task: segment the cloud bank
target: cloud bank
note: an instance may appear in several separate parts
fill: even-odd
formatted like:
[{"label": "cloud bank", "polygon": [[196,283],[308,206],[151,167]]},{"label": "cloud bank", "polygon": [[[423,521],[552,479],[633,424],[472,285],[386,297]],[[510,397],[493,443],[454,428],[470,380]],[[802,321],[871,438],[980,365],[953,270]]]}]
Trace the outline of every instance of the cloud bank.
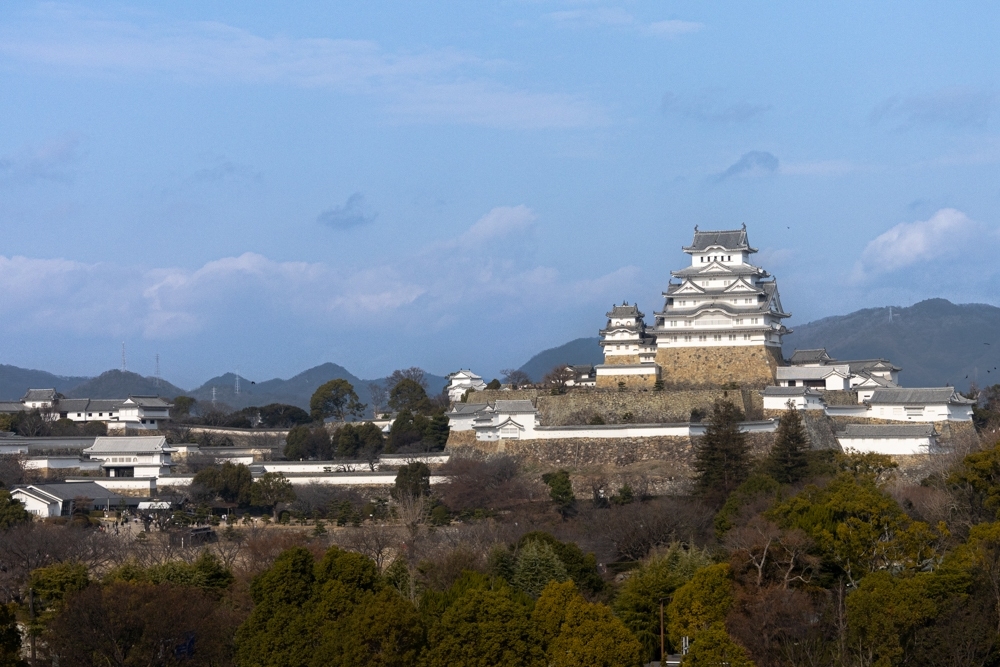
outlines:
[{"label": "cloud bank", "polygon": [[770,152],[762,151],[751,151],[742,155],[739,159],[720,174],[715,177],[715,182],[719,183],[731,178],[741,176],[758,176],[771,174],[777,171],[779,167],[779,159]]},{"label": "cloud bank", "polygon": [[347,229],[373,223],[378,213],[367,212],[365,198],[360,192],[355,192],[349,196],[344,205],[331,208],[320,213],[317,218],[318,223],[335,229]]}]

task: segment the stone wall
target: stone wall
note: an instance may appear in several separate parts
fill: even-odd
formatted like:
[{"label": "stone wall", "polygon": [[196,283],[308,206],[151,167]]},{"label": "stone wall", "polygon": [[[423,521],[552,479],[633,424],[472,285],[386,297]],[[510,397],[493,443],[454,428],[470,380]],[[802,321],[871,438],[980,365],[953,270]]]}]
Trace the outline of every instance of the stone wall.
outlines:
[{"label": "stone wall", "polygon": [[702,410],[706,415],[710,413],[716,400],[723,399],[732,401],[753,419],[758,417],[752,413],[760,397],[754,392],[731,390],[630,391],[608,391],[579,389],[558,396],[540,395],[537,402],[541,426],[578,425],[588,423],[591,417],[598,415],[607,423],[622,423],[622,417],[630,412],[632,417],[629,421],[633,423],[673,423],[690,421],[692,409]]},{"label": "stone wall", "polygon": [[474,430],[467,430],[465,431],[450,431],[448,439],[446,444],[446,448],[457,448],[473,446],[476,442],[476,434]]},{"label": "stone wall", "polygon": [[666,387],[720,387],[727,384],[736,384],[746,388],[762,388],[775,383],[775,369],[780,365],[784,365],[780,349],[761,345],[748,346],[724,346],[661,348],[657,350],[656,362],[661,368],[661,377]]},{"label": "stone wall", "polygon": [[479,404],[492,403],[497,400],[535,400],[541,392],[537,389],[520,389],[516,390],[486,390],[470,392],[466,402],[472,404]]},{"label": "stone wall", "polygon": [[598,389],[620,389],[619,382],[624,383],[624,389],[629,390],[652,390],[658,378],[657,374],[653,373],[638,375],[597,375],[596,384]]},{"label": "stone wall", "polygon": [[628,354],[619,354],[609,353],[605,355],[605,365],[622,365],[639,364],[640,361],[638,353]]}]

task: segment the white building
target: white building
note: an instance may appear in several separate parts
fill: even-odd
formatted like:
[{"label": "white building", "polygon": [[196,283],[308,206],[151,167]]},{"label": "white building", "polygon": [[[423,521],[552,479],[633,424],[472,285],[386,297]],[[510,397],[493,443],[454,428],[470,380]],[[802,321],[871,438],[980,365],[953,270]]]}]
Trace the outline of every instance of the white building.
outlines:
[{"label": "white building", "polygon": [[821,392],[813,388],[802,386],[787,387],[783,386],[766,387],[762,393],[764,410],[786,410],[789,402],[798,410],[824,410],[825,403]]},{"label": "white building", "polygon": [[70,398],[61,397],[54,389],[30,389],[19,402],[0,402],[0,412],[12,413],[27,410],[37,409],[45,411],[50,419],[68,419],[76,423],[99,422],[107,423],[109,429],[116,430],[132,429],[139,430],[158,430],[162,424],[170,419],[169,409],[174,406],[164,399],[156,396],[131,395],[125,399],[104,399]]},{"label": "white building", "polygon": [[87,511],[94,509],[116,509],[123,501],[122,497],[93,482],[59,482],[60,483],[26,485],[14,487],[11,491],[11,497],[23,503],[26,510],[36,516],[43,518],[65,516],[70,516],[77,504],[83,502]]},{"label": "white building", "polygon": [[476,432],[476,440],[521,439],[531,439],[539,422],[537,410],[530,400],[496,400],[494,405],[477,413],[473,421],[473,428]]},{"label": "white building", "polygon": [[837,439],[844,451],[849,449],[864,453],[875,453],[889,455],[913,455],[933,453],[937,444],[933,424],[902,424],[896,425],[848,424],[845,430],[836,434]]},{"label": "white building", "polygon": [[468,390],[481,391],[485,389],[486,385],[481,376],[476,375],[470,370],[460,370],[447,376],[449,383],[447,389],[449,399],[453,402],[459,402]]},{"label": "white building", "polygon": [[92,446],[82,451],[92,459],[100,460],[106,477],[131,477],[154,478],[170,474],[170,469],[174,465],[171,461],[171,453],[175,450],[167,445],[165,436],[136,436],[134,437],[98,437]]},{"label": "white building", "polygon": [[26,393],[22,398],[20,402],[26,409],[47,409],[52,408],[54,404],[58,402],[59,396],[54,389],[28,389]]},{"label": "white building", "polygon": [[796,350],[789,361],[789,366],[776,368],[776,378],[779,386],[804,386],[835,390],[856,390],[869,392],[864,398],[870,397],[870,392],[878,388],[898,387],[898,375],[901,369],[885,359],[872,359],[839,361],[831,357],[823,347],[818,349]]},{"label": "white building", "polygon": [[929,388],[904,388],[896,387],[875,389],[865,403],[868,407],[868,417],[896,421],[926,422],[947,421],[971,421],[975,400],[962,397],[951,387]]},{"label": "white building", "polygon": [[741,230],[715,231],[698,231],[696,226],[692,245],[682,249],[692,258],[690,267],[670,273],[680,282],[670,284],[664,293],[665,309],[656,314],[654,333],[658,347],[760,346],[780,348],[782,336],[790,332],[781,321],[790,316],[782,308],[776,283],[767,271],[750,263],[750,256],[758,250],[749,245],[745,224]]},{"label": "white building", "polygon": [[174,406],[167,401],[157,396],[129,396],[119,407],[117,423],[109,424],[109,428],[121,429],[150,430],[157,430],[161,424],[170,420],[169,409]]},{"label": "white building", "polygon": [[449,420],[449,426],[451,431],[466,431],[473,430],[473,425],[474,421],[479,414],[484,411],[492,411],[492,408],[486,404],[464,403],[454,403],[447,413]]}]

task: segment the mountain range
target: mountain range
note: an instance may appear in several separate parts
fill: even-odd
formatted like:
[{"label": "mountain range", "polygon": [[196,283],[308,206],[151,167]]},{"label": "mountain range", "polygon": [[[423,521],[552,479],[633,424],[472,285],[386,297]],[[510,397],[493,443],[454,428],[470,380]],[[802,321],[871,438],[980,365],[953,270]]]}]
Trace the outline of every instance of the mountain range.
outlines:
[{"label": "mountain range", "polygon": [[[785,337],[784,353],[787,358],[796,349],[825,347],[836,360],[886,358],[903,368],[900,379],[903,386],[942,386],[948,383],[965,390],[971,382],[981,386],[1000,384],[1000,308],[984,304],[955,304],[943,299],[929,299],[908,307],[871,308],[795,326],[793,332]],[[44,371],[0,365],[0,400],[17,401],[28,388],[55,388],[68,397],[122,398],[130,394],[160,395],[170,398],[186,394],[202,402],[218,401],[235,409],[271,403],[287,403],[307,409],[310,396],[318,386],[332,379],[346,379],[354,386],[362,401],[371,403],[370,383],[382,383],[386,379],[362,380],[338,364],[325,363],[286,379],[276,378],[256,383],[241,377],[237,394],[237,377],[232,372],[212,378],[196,389],[185,390],[161,379],[113,369],[95,377],[60,376]],[[580,338],[536,354],[519,368],[537,382],[555,366],[563,364],[598,364],[604,360],[598,338]],[[438,394],[448,382],[445,377],[426,374],[429,395]]]}]

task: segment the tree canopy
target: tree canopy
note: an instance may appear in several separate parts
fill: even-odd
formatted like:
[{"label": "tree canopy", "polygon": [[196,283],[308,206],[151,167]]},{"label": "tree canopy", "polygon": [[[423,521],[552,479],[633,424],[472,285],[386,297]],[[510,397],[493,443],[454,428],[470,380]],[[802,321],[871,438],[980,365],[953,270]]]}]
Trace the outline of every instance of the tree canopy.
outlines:
[{"label": "tree canopy", "polygon": [[310,407],[311,415],[314,420],[321,420],[331,417],[338,421],[346,421],[349,417],[359,418],[363,415],[366,406],[360,402],[353,386],[346,379],[334,379],[323,384],[315,391],[310,400]]}]

